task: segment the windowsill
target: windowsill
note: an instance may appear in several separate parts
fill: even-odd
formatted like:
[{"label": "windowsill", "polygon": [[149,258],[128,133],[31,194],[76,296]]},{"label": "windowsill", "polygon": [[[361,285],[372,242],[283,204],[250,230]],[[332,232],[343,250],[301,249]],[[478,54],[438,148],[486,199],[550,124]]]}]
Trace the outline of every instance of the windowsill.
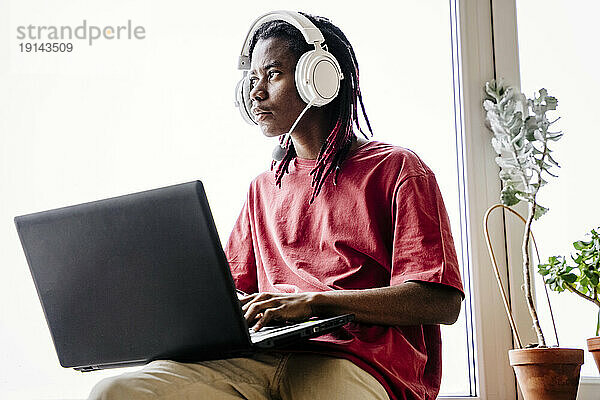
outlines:
[{"label": "windowsill", "polygon": [[577,400],[594,400],[598,398],[598,394],[600,391],[600,377],[582,377],[580,380],[579,389],[578,393]]},{"label": "windowsill", "polygon": [[[600,377],[581,377],[579,387],[577,398],[576,400],[597,400],[599,391],[600,393]],[[477,400],[481,398],[478,396],[439,396],[438,399],[441,400]]]}]

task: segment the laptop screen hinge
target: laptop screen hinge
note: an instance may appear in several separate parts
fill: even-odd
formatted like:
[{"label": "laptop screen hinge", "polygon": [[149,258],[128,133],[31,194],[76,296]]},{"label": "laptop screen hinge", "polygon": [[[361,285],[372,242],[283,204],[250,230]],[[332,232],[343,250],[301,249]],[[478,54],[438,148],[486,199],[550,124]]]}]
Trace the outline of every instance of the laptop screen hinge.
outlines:
[{"label": "laptop screen hinge", "polygon": [[88,372],[93,371],[101,369],[95,366],[88,366],[86,367],[74,368],[77,370],[81,372]]}]

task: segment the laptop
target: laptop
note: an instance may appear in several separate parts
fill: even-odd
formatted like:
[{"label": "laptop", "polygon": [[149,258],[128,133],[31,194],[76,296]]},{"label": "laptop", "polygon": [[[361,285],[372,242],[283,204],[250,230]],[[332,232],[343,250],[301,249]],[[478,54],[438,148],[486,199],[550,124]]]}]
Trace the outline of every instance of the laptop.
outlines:
[{"label": "laptop", "polygon": [[258,349],[277,348],[302,339],[318,336],[337,328],[353,320],[353,314],[308,321],[297,324],[263,328],[253,335],[244,319],[228,264],[219,239],[202,183],[195,181],[187,183],[16,217],[15,223],[60,362],[63,367],[84,371],[143,364],[156,359],[168,359],[187,362],[246,355]]}]

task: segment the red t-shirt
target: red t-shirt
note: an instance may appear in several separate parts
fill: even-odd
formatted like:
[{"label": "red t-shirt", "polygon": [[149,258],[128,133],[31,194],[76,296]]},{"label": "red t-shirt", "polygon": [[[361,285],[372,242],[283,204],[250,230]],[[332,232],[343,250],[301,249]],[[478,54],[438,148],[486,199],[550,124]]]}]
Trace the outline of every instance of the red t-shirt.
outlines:
[{"label": "red t-shirt", "polygon": [[[316,161],[297,158],[290,163],[289,174],[283,177],[281,189],[275,186],[273,172],[267,171],[252,181],[245,204],[230,237],[225,250],[237,287],[246,292],[306,292],[373,288],[401,284],[409,280],[439,283],[463,290],[448,217],[433,173],[414,153],[406,149],[376,141],[371,141],[356,148],[342,165],[336,186],[330,175],[313,203],[309,205],[312,192],[310,172]],[[441,338],[439,325],[399,326],[384,326],[359,323],[350,323],[335,332],[313,339],[296,348],[349,359],[378,379],[393,399],[434,399],[438,394],[441,378]]]}]

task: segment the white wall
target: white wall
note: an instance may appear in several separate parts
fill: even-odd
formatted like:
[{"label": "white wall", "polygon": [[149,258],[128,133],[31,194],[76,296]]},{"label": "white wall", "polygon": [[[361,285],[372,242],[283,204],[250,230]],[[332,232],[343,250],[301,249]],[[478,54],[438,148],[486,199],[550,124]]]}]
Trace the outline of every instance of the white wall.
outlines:
[{"label": "white wall", "polygon": [[[250,180],[270,165],[270,154],[275,142],[262,137],[258,128],[245,125],[233,105],[233,88],[240,75],[235,68],[241,43],[251,21],[261,13],[275,8],[296,9],[297,3],[286,0],[275,5],[222,1],[208,7],[196,1],[149,2],[140,0],[98,2],[67,0],[0,0],[0,236],[2,256],[0,290],[0,398],[82,398],[100,377],[124,372],[120,370],[83,374],[60,368],[12,220],[13,216],[202,178],[222,241],[226,240],[240,208]],[[454,226],[458,230],[458,205],[455,167],[448,1],[440,1],[392,6],[385,2],[303,2],[303,10],[330,17],[346,33],[358,54],[364,98],[376,139],[403,145],[417,151],[437,174]],[[97,41],[91,46],[77,40],[72,54],[21,53],[15,31],[19,25],[80,25],[83,21],[100,26],[125,24],[128,20],[145,28],[145,40]],[[447,338],[446,359],[456,362],[445,367],[445,391],[460,394],[467,376],[463,321],[444,332]]]}]

